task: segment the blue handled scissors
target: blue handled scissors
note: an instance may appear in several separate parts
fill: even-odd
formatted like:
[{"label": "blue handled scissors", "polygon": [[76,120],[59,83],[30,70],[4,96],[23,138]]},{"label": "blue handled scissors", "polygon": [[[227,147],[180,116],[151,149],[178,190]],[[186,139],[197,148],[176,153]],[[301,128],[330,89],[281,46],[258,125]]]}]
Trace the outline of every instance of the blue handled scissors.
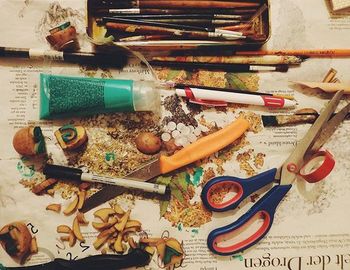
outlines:
[{"label": "blue handled scissors", "polygon": [[[219,255],[230,255],[241,252],[256,244],[267,234],[272,225],[276,208],[291,188],[294,181],[297,177],[298,173],[304,162],[306,156],[317,152],[326,141],[333,133],[346,116],[350,109],[350,103],[346,106],[334,116],[330,119],[337,107],[344,92],[340,90],[331,100],[304,137],[280,168],[280,183],[274,186],[242,216],[236,221],[226,226],[211,231],[207,240],[207,245],[212,252]],[[242,179],[234,177],[226,176],[215,177],[207,182],[202,191],[201,196],[203,203],[207,209],[217,212],[222,212],[236,208],[242,201],[253,193],[274,182],[277,174],[277,167],[247,179]],[[230,235],[238,235],[257,219],[263,220],[262,225],[252,233],[249,232],[247,237],[234,244],[225,244],[225,239]],[[218,202],[213,196],[220,187],[225,187],[232,186],[236,194],[231,198],[224,202]]]}]

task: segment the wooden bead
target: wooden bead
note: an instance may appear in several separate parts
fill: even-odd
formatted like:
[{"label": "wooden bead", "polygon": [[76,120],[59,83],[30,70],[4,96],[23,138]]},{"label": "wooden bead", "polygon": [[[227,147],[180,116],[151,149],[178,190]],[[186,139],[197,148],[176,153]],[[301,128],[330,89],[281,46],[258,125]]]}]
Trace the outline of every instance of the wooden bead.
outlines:
[{"label": "wooden bead", "polygon": [[84,127],[80,126],[68,125],[66,125],[54,132],[56,138],[63,150],[70,150],[75,149],[87,142],[88,138],[85,130]]},{"label": "wooden bead", "polygon": [[145,154],[154,154],[160,151],[161,147],[161,139],[152,133],[148,132],[145,132],[138,135],[135,141],[137,149],[141,152]]},{"label": "wooden bead", "polygon": [[30,126],[18,130],[14,136],[13,141],[13,146],[18,153],[25,156],[31,156],[41,154],[46,152],[45,141],[40,127],[36,127]]}]

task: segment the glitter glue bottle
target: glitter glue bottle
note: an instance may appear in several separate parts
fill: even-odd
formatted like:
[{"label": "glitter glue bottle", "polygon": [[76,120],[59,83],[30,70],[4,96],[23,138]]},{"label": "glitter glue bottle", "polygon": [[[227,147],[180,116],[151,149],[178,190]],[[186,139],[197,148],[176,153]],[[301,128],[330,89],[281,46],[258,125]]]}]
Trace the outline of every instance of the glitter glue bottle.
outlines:
[{"label": "glitter glue bottle", "polygon": [[123,112],[148,111],[158,111],[160,107],[160,92],[153,81],[143,81],[123,80],[75,77],[61,76],[45,74],[40,74],[40,119],[57,119],[61,118],[96,114],[100,113]]}]

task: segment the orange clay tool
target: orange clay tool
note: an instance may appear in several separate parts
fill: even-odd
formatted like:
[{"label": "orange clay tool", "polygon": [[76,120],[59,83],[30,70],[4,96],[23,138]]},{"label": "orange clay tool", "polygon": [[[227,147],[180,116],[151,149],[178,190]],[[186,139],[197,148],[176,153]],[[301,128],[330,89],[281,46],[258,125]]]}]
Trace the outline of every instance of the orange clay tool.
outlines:
[{"label": "orange clay tool", "polygon": [[[147,181],[157,176],[168,173],[196,161],[206,157],[222,149],[243,135],[245,131],[249,128],[249,124],[247,120],[239,118],[235,121],[226,127],[210,135],[203,137],[169,157],[165,156],[161,156],[124,177],[126,179],[141,181]],[[104,188],[100,191],[94,194],[86,200],[81,211],[86,212],[95,207],[111,199],[124,192],[126,190],[113,186],[109,186]]]}]

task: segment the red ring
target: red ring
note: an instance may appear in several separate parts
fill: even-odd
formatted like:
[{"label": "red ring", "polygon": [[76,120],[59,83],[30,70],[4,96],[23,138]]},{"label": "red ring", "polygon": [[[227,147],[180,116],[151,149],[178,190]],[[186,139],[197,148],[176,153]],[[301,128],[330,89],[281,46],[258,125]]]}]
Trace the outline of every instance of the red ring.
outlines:
[{"label": "red ring", "polygon": [[[320,181],[327,177],[332,171],[335,165],[335,161],[334,158],[330,152],[326,151],[320,151],[315,154],[315,155],[311,157],[309,161],[305,163],[305,164],[302,168],[299,173],[307,182],[311,183],[315,183]],[[319,157],[323,157],[323,162],[315,169],[312,172],[308,173],[304,172],[306,168],[310,166],[313,167],[316,165],[315,163]]]}]

